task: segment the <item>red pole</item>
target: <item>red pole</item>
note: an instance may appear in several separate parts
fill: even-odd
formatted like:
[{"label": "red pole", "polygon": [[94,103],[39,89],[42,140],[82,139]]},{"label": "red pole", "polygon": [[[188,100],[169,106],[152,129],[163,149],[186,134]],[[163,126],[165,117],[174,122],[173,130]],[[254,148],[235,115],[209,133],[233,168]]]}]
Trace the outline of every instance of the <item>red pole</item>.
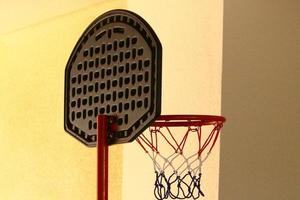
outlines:
[{"label": "red pole", "polygon": [[108,131],[108,117],[103,115],[99,115],[97,119],[98,121],[98,125],[97,146],[97,200],[108,200],[108,145],[107,141]]}]

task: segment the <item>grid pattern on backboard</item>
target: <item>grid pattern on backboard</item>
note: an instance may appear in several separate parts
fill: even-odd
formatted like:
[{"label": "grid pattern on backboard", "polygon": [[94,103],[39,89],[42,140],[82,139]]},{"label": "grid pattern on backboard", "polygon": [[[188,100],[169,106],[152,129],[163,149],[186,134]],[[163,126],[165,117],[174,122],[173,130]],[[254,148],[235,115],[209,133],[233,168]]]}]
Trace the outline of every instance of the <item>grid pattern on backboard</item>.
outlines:
[{"label": "grid pattern on backboard", "polygon": [[132,141],[160,114],[161,90],[161,46],[159,41],[153,30],[142,18],[131,12],[123,10],[114,10],[106,13],[98,18],[88,27],[79,40],[74,49],[70,57],[66,68],[65,77],[65,130],[87,145],[92,146],[96,146],[97,123],[96,119],[98,115],[107,115],[116,116],[117,129],[109,143],[120,143]]}]

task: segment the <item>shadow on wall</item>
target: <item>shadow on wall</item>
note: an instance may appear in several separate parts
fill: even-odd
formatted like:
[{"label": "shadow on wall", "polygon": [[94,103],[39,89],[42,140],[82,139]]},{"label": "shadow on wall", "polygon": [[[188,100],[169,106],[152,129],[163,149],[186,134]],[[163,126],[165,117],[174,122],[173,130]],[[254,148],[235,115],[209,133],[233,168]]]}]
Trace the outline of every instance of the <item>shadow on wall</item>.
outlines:
[{"label": "shadow on wall", "polygon": [[293,0],[269,3],[269,1],[243,1],[225,0],[224,13],[223,85],[222,98],[222,114],[227,117],[227,122],[222,133],[221,150],[220,183],[220,200],[252,199],[261,200],[271,199],[275,200],[290,199],[298,199],[300,195],[300,165],[299,156],[300,136],[299,132],[300,126],[300,94],[299,90],[300,80],[300,59],[299,55],[300,49],[300,31],[299,16],[300,3]]}]

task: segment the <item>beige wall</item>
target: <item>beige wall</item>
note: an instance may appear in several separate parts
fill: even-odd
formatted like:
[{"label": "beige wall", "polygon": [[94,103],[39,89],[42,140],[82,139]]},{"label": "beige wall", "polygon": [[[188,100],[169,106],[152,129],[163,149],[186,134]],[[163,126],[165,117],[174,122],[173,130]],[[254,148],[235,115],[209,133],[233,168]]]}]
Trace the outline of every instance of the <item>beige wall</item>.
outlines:
[{"label": "beige wall", "polygon": [[228,120],[223,132],[221,147],[220,194],[220,200],[235,200],[239,199],[248,200],[267,200],[300,199],[300,163],[299,156],[300,136],[299,132],[300,126],[300,94],[299,90],[300,80],[300,13],[300,2],[295,0],[275,1],[248,0],[244,1],[236,0],[224,0],[224,41],[223,56],[224,60],[223,67],[222,112]]},{"label": "beige wall", "polygon": [[[63,130],[63,108],[64,74],[65,66],[71,51],[81,34],[90,22],[105,11],[115,8],[126,8],[138,13],[148,21],[157,33],[163,45],[163,96],[162,114],[220,114],[221,104],[222,6],[222,0],[201,0],[178,1],[98,0],[84,1],[80,0],[61,2],[57,1],[47,2],[37,2],[33,0],[25,3],[18,0],[13,0],[0,8],[2,22],[0,29],[0,90],[1,94],[0,103],[0,164],[0,199],[15,200],[23,199],[28,200],[91,200],[96,199],[96,149],[88,148],[77,141]],[[153,199],[153,181],[154,177],[152,163],[135,143],[126,145],[115,145],[110,148],[110,189],[109,198],[115,200],[124,199]],[[204,166],[202,183],[205,194],[209,200],[218,199],[219,147],[218,144]]]},{"label": "beige wall", "polygon": [[9,1],[1,1],[0,5],[1,9],[0,16],[0,34],[6,34],[20,30],[29,26],[36,25],[40,23],[44,23],[46,20],[50,20],[56,17],[60,17],[63,15],[67,15],[73,12],[77,12],[84,9],[89,9],[89,7],[93,7],[101,2],[105,2],[106,0],[52,0],[51,1],[45,0],[28,0],[24,1],[20,0],[11,0]]},{"label": "beige wall", "polygon": [[[12,28],[9,33],[1,33],[0,38],[0,152],[0,200],[96,200],[96,148],[87,148],[64,131],[63,124],[64,84],[64,70],[69,56],[78,39],[86,27],[98,16],[108,10],[115,8],[123,8],[127,5],[125,1],[114,0],[83,8],[70,13],[69,7],[65,7],[66,13],[59,15],[49,7],[41,7],[48,13],[47,20],[26,22],[28,26],[21,28],[24,21],[20,20],[20,24]],[[117,177],[116,181],[110,182],[110,198],[116,200],[121,199],[121,193],[122,163],[122,146],[113,146],[110,153],[111,163],[110,177]],[[15,18],[21,18],[24,16],[16,11]],[[0,12],[5,12],[6,7],[0,7]],[[32,15],[36,11],[32,10],[27,15]],[[18,5],[18,1],[13,1]]]},{"label": "beige wall", "polygon": [[[178,1],[170,0],[164,1],[158,0],[150,1],[128,0],[128,9],[135,11],[146,19],[156,32],[162,43],[163,49],[162,114],[220,114],[221,107],[221,81],[222,39],[223,7],[222,0],[199,0]],[[154,200],[153,193],[154,175],[152,163],[142,149],[136,144],[124,145],[123,192],[123,200],[135,199]],[[218,199],[219,150],[218,144],[204,165],[203,172],[202,187],[207,199],[214,200]]]}]

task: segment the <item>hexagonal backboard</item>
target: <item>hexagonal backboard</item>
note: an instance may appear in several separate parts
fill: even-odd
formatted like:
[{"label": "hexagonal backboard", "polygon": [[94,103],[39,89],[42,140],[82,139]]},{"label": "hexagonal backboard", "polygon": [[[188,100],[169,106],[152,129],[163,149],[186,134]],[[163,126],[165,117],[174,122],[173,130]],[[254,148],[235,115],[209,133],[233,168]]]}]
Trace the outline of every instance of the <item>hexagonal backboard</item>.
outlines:
[{"label": "hexagonal backboard", "polygon": [[161,105],[161,74],[162,48],[159,39],[146,21],[136,14],[132,12],[124,10],[112,10],[102,15],[92,22],[84,32],[75,46],[68,61],[65,71],[65,91],[64,124],[65,130],[80,141],[89,146],[96,146],[97,136],[97,115],[104,115],[114,116],[116,120],[116,131],[112,134],[112,138],[109,140],[110,144],[123,143],[133,141],[140,133],[146,129],[153,120],[160,115]]}]

